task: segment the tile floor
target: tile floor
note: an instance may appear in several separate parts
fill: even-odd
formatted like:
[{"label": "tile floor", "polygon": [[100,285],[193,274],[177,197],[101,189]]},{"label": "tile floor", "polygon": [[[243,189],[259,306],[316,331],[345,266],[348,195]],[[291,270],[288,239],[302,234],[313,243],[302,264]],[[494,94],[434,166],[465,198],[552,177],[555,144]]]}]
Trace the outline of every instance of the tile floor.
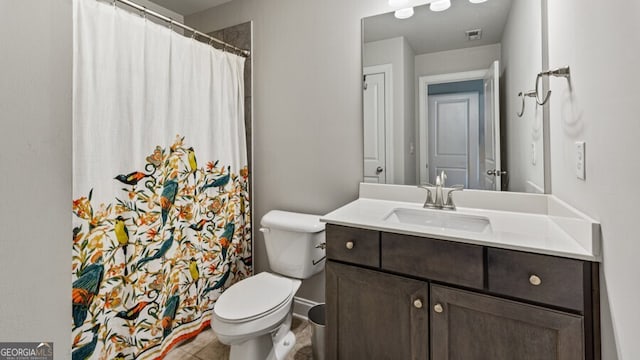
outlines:
[{"label": "tile floor", "polygon": [[[229,347],[218,342],[213,331],[209,328],[201,333],[195,338],[178,346],[168,353],[164,360],[227,360],[229,357]],[[306,319],[294,317],[292,325],[292,329],[296,337],[296,344],[292,352],[288,355],[287,360],[312,360],[311,333],[311,329]]]}]

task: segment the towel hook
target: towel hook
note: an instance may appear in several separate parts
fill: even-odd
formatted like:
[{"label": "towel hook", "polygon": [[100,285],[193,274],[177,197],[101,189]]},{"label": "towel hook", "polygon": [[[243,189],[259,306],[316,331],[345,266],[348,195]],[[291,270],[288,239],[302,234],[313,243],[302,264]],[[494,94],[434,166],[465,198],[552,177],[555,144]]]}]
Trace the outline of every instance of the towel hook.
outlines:
[{"label": "towel hook", "polygon": [[531,91],[524,92],[520,92],[518,93],[518,97],[522,97],[522,101],[521,110],[517,115],[518,117],[522,117],[524,113],[525,109],[525,97],[536,97],[537,92],[535,91],[537,90],[529,90]]},{"label": "towel hook", "polygon": [[546,95],[540,101],[539,92],[539,85],[540,79],[544,76],[563,77],[570,80],[570,68],[571,67],[567,66],[559,68],[545,71],[538,73],[536,80],[536,85],[535,89],[536,97],[536,102],[540,105],[545,105],[548,101],[551,95],[551,90],[547,91]]}]

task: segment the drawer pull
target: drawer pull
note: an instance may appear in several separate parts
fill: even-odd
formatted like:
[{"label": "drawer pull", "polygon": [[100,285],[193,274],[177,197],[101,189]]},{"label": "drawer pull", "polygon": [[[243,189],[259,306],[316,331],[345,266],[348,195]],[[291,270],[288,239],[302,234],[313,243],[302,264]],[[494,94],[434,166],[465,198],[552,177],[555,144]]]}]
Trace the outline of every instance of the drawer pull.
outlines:
[{"label": "drawer pull", "polygon": [[441,304],[435,304],[434,307],[434,311],[437,313],[441,313],[443,312],[443,308]]},{"label": "drawer pull", "polygon": [[422,303],[421,299],[415,299],[413,302],[413,306],[418,309],[421,309],[423,307],[423,303]]},{"label": "drawer pull", "polygon": [[529,279],[530,284],[536,286],[537,286],[541,285],[542,281],[540,277],[536,275],[531,275]]},{"label": "drawer pull", "polygon": [[347,241],[345,245],[346,247],[346,248],[350,250],[353,249],[354,246],[354,242],[352,241],[348,241],[348,243]]}]

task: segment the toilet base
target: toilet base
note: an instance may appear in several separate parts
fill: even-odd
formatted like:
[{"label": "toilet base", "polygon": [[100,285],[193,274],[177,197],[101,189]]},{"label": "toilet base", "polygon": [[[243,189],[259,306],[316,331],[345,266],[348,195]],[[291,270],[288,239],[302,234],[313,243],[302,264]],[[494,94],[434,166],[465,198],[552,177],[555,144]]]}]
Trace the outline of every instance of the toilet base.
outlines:
[{"label": "toilet base", "polygon": [[271,334],[268,333],[263,335],[250,339],[240,344],[235,345],[231,345],[229,360],[247,360],[251,359],[260,360],[266,359],[266,354],[269,354],[273,348],[273,343]]},{"label": "toilet base", "polygon": [[283,322],[279,327],[273,331],[250,339],[239,344],[231,345],[230,354],[230,360],[284,360],[295,345],[296,341],[295,336],[291,330],[292,316],[291,311]]}]

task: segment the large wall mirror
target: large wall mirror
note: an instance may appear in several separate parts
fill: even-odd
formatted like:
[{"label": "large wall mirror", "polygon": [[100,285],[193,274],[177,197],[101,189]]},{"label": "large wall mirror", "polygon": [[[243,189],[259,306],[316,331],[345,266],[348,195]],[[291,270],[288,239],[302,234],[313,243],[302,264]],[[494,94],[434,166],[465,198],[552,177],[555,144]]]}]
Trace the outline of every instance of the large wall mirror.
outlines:
[{"label": "large wall mirror", "polygon": [[464,0],[450,0],[450,7],[444,10],[430,4],[415,6],[413,16],[401,20],[392,12],[363,19],[363,53],[364,181],[369,182],[412,185],[434,183],[435,177],[443,171],[447,173],[447,184],[460,184],[469,189],[495,190],[545,193],[545,178],[545,149],[548,145],[544,138],[548,128],[545,124],[544,108],[536,104],[535,99],[524,94],[535,88],[536,75],[545,67],[546,40],[543,30],[546,15],[543,0],[487,0],[483,2]]}]

